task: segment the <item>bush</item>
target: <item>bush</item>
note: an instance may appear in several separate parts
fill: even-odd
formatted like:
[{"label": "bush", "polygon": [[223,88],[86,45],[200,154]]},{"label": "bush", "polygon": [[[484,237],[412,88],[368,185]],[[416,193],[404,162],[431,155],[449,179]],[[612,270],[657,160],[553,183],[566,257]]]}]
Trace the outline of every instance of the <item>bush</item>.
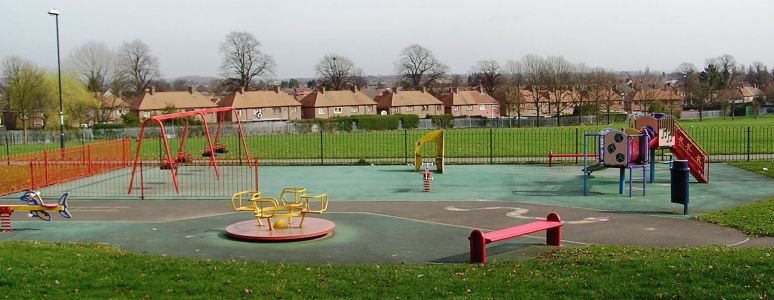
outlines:
[{"label": "bush", "polygon": [[454,119],[453,115],[449,114],[446,114],[442,115],[430,116],[431,121],[433,125],[434,125],[438,128],[453,128],[454,124],[453,119],[454,121]]},{"label": "bush", "polygon": [[419,117],[416,115],[397,115],[399,116],[402,123],[402,128],[405,129],[414,129],[419,127]]},{"label": "bush", "polygon": [[358,129],[369,130],[394,130],[398,129],[398,126],[401,119],[401,115],[389,115],[385,116],[377,115],[375,116],[358,116],[352,117],[357,125]]},{"label": "bush", "polygon": [[140,125],[140,121],[139,116],[134,114],[135,113],[128,113],[121,115],[123,122],[123,123],[129,126],[132,125]]}]

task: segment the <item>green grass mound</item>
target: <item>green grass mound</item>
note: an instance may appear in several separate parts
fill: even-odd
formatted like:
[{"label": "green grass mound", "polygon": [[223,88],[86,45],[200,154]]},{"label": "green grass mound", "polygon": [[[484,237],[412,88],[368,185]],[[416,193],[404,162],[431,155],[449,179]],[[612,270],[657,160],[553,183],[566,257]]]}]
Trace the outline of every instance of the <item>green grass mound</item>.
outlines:
[{"label": "green grass mound", "polygon": [[0,265],[4,274],[0,278],[0,289],[5,297],[12,299],[45,298],[61,299],[70,298],[160,298],[173,299],[184,298],[231,299],[247,297],[253,298],[430,298],[557,298],[681,298],[696,299],[719,298],[766,298],[774,293],[774,249],[713,247],[689,248],[650,248],[606,246],[561,249],[536,259],[497,262],[485,265],[468,264],[324,265],[267,263],[261,262],[195,260],[129,253],[110,246],[96,245],[0,241]]},{"label": "green grass mound", "polygon": [[774,198],[764,200],[731,209],[716,212],[703,215],[697,217],[698,220],[721,225],[737,229],[750,236],[757,237],[774,237]]}]

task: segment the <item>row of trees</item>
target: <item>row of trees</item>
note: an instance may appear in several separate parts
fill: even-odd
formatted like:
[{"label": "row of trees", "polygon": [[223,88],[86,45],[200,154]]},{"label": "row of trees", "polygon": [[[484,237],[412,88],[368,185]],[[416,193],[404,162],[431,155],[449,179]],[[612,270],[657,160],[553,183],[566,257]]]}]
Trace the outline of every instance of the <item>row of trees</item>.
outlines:
[{"label": "row of trees", "polygon": [[[500,102],[502,112],[521,115],[523,110],[529,109],[531,114],[540,115],[543,111],[556,116],[557,124],[564,111],[570,108],[576,111],[610,112],[614,102],[619,101],[627,94],[637,93],[644,106],[653,110],[659,108],[655,96],[668,80],[677,83],[672,87],[678,89],[686,102],[701,111],[708,105],[718,105],[725,109],[730,104],[722,96],[721,91],[748,83],[767,92],[756,103],[774,99],[773,75],[762,63],[756,62],[748,66],[738,65],[731,54],[708,59],[702,68],[686,63],[680,65],[674,73],[653,74],[648,70],[634,74],[618,73],[580,63],[573,63],[560,56],[547,56],[527,55],[518,60],[508,60],[502,67],[496,60],[481,60],[471,67],[467,81],[468,85],[480,85]],[[179,79],[168,85],[161,77],[158,58],[153,55],[149,46],[139,40],[122,43],[116,50],[101,42],[88,42],[76,48],[66,56],[64,77],[66,116],[70,124],[90,118],[97,122],[106,121],[108,111],[100,114],[99,105],[114,107],[110,94],[129,98],[139,95],[151,85],[167,85],[170,89],[183,90],[191,83]],[[0,88],[5,96],[3,107],[18,114],[26,129],[34,113],[43,114],[44,128],[57,110],[50,80],[52,76],[33,63],[20,57],[12,56],[2,60]],[[211,84],[210,90],[214,92],[229,92],[240,89],[258,89],[274,75],[276,64],[271,56],[261,51],[261,44],[250,32],[230,32],[219,49],[222,56],[221,79]],[[450,75],[448,66],[440,61],[429,49],[415,43],[403,49],[394,64],[394,71],[400,78],[397,84],[405,89],[419,89],[425,87],[438,95],[444,87],[461,85],[465,81],[458,75]],[[339,54],[329,54],[322,57],[315,67],[318,79],[307,84],[339,90],[351,85],[364,86],[368,83],[362,70],[355,65],[351,59]],[[298,86],[298,81],[288,81],[287,86]]]}]

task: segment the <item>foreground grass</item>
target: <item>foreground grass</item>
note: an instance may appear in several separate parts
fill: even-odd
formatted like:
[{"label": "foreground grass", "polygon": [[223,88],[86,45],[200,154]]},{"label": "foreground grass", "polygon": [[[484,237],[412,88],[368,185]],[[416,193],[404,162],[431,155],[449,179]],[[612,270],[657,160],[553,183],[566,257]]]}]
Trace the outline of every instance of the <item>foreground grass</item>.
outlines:
[{"label": "foreground grass", "polygon": [[[766,199],[742,206],[699,216],[697,219],[706,222],[718,224],[737,229],[751,236],[757,236],[774,237],[774,198]],[[734,162],[730,164],[732,165],[753,172],[774,178],[774,161],[753,161],[749,162]]]},{"label": "foreground grass", "polygon": [[713,247],[691,248],[650,248],[597,246],[563,249],[536,259],[493,263],[484,266],[468,264],[417,265],[327,265],[283,264],[239,261],[203,261],[129,253],[109,246],[31,242],[0,242],[0,261],[4,273],[0,280],[0,298],[182,298],[359,298],[552,298],[694,298],[768,298],[774,293],[774,249]]}]

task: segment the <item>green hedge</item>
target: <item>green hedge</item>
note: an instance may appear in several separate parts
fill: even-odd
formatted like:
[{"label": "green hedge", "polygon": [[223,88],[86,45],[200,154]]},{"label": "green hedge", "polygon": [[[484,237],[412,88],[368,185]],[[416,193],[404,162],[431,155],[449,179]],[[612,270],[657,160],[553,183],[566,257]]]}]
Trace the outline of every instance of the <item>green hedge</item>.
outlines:
[{"label": "green hedge", "polygon": [[432,123],[433,124],[438,128],[453,128],[454,124],[453,119],[454,121],[454,116],[450,114],[444,114],[446,115],[442,115],[430,116]]},{"label": "green hedge", "polygon": [[92,129],[96,130],[111,129],[117,129],[126,128],[127,126],[127,124],[94,124],[92,128]]}]

